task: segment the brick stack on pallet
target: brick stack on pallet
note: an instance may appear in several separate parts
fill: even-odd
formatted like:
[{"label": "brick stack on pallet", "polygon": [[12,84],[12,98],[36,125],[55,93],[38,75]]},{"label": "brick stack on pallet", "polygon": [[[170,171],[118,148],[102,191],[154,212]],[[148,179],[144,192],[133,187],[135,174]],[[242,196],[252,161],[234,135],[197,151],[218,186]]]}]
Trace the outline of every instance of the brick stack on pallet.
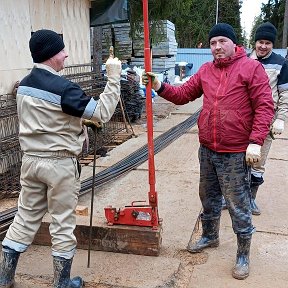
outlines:
[{"label": "brick stack on pallet", "polygon": [[[122,23],[120,24],[114,24],[102,26],[102,57],[103,61],[107,60],[110,44],[111,46],[114,40],[115,46],[115,56],[122,60],[126,60],[131,66],[136,66],[144,68],[144,34],[142,33],[138,34],[136,38],[131,40],[130,31],[130,23]],[[175,25],[168,20],[163,20],[159,22],[159,28],[157,28],[158,34],[161,41],[152,47],[152,70],[159,73],[169,69],[169,72],[174,73],[177,50],[177,44],[175,36]]]},{"label": "brick stack on pallet", "polygon": [[[161,21],[162,27],[157,28],[157,32],[159,36],[160,42],[152,46],[152,70],[159,73],[169,69],[174,72],[177,50],[177,44],[175,36],[175,25],[168,20]],[[140,66],[144,67],[144,35],[142,34],[133,41],[134,57],[131,58],[131,65]]]},{"label": "brick stack on pallet", "polygon": [[131,58],[132,52],[132,40],[130,36],[130,24],[128,23],[123,23],[119,24],[114,24],[102,26],[102,60],[105,61],[108,59],[109,55],[109,49],[113,42],[115,43],[114,48],[115,56],[122,60],[126,60]]}]

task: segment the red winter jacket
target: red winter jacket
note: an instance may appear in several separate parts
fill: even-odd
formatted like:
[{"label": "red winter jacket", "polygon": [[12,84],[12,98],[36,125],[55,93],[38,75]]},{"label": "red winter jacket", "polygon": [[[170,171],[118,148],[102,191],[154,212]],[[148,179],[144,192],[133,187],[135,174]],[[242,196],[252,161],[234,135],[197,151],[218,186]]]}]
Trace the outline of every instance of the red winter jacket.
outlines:
[{"label": "red winter jacket", "polygon": [[192,76],[187,82],[177,88],[170,85],[162,83],[159,95],[167,100],[179,105],[185,104],[196,99],[203,95],[203,107],[198,120],[199,136],[200,143],[212,150],[218,152],[245,152],[249,143],[253,143],[262,145],[269,131],[274,112],[272,94],[267,75],[260,62],[247,58],[245,51],[242,47],[237,47],[235,55],[224,59],[219,59],[203,64],[197,73]]}]

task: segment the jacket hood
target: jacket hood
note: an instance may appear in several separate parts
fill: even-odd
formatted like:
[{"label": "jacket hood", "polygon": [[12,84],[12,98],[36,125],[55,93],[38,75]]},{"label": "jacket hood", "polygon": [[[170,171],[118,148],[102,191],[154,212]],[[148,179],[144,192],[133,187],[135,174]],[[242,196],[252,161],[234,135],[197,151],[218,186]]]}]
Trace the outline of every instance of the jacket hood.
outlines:
[{"label": "jacket hood", "polygon": [[239,59],[243,57],[247,57],[245,49],[241,46],[236,46],[235,50],[236,53],[232,56],[224,58],[214,59],[213,62],[215,66],[219,68],[224,67],[226,67],[230,65]]}]

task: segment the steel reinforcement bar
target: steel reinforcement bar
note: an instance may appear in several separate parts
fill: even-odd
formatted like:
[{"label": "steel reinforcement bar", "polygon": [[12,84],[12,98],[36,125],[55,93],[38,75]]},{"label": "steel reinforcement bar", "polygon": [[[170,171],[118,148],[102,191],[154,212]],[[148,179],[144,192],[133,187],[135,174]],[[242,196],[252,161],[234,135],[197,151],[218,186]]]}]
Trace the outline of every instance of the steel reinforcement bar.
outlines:
[{"label": "steel reinforcement bar", "polygon": [[[95,187],[99,188],[101,186],[121,176],[134,169],[138,166],[147,161],[148,157],[148,148],[146,144],[120,161],[100,172],[95,175]],[[162,150],[193,127],[196,123],[201,110],[201,108],[192,115],[184,121],[170,129],[156,138],[154,140],[154,154],[156,154]],[[3,237],[12,221],[17,211],[17,207],[14,207],[0,213],[0,239]],[[91,177],[81,182],[80,196],[81,196],[90,192],[92,187],[92,177]]]}]

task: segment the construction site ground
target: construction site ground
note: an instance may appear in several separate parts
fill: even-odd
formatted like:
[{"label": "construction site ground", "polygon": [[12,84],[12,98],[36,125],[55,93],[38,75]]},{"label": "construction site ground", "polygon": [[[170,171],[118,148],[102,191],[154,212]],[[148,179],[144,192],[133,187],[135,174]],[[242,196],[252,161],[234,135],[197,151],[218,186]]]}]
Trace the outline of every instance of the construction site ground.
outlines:
[{"label": "construction site ground", "polygon": [[[257,201],[262,210],[261,216],[253,216],[253,221],[257,231],[253,237],[251,251],[251,267],[250,276],[245,280],[236,280],[230,275],[236,256],[236,237],[231,227],[231,221],[227,210],[222,211],[220,237],[220,247],[212,248],[197,254],[190,254],[185,249],[194,229],[193,239],[197,239],[201,233],[201,227],[196,226],[201,207],[198,192],[199,173],[197,125],[160,152],[155,155],[156,183],[160,216],[163,220],[162,245],[159,257],[97,251],[91,251],[91,259],[90,268],[87,268],[87,250],[77,250],[72,267],[72,276],[81,275],[86,282],[86,287],[109,288],[166,288],[173,287],[177,288],[238,287],[268,288],[272,287],[281,288],[288,287],[288,199],[287,195],[288,177],[288,129],[273,142],[266,167],[265,181],[258,194]],[[94,216],[104,223],[104,207],[111,205],[118,208],[127,205],[136,200],[148,200],[149,185],[148,176],[148,161],[132,171],[97,189],[94,204]],[[16,288],[38,287],[36,288],[52,287],[53,275],[53,267],[50,247],[32,245],[20,258],[16,278]],[[201,105],[201,100],[182,106],[176,107],[157,97],[154,104],[154,138],[191,116]],[[108,152],[107,156],[96,159],[96,173],[112,165],[147,143],[146,126],[144,121],[132,125],[137,136],[132,138]],[[82,180],[92,176],[93,162],[82,168]],[[90,207],[91,194],[86,194],[79,199],[79,205]],[[161,110],[162,116],[155,115]]]}]

